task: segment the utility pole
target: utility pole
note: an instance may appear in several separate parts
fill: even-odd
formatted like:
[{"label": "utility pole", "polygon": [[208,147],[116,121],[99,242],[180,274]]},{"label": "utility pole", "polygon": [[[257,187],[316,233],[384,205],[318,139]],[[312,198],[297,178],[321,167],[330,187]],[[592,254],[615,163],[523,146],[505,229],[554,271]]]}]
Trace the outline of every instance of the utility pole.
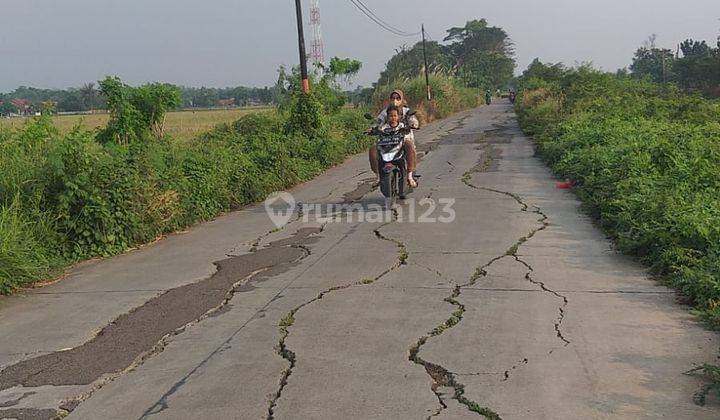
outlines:
[{"label": "utility pole", "polygon": [[310,87],[307,68],[307,57],[305,47],[302,12],[301,4],[301,0],[295,0],[298,32],[299,53],[300,59],[300,64],[302,83],[302,89],[303,93],[308,94],[310,93]]},{"label": "utility pole", "polygon": [[431,91],[429,79],[429,73],[427,56],[426,49],[426,41],[424,25],[423,23],[421,27],[422,32],[422,36],[423,54],[424,60],[425,74],[427,94],[427,100],[430,101],[431,99]]}]

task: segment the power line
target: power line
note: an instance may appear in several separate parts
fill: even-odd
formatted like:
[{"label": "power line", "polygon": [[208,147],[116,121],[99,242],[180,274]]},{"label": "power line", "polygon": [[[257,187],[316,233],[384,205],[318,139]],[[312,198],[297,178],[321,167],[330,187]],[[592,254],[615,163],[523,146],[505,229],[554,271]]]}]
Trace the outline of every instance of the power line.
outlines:
[{"label": "power line", "polygon": [[391,24],[381,18],[376,14],[367,6],[364,4],[362,0],[355,0],[355,2],[359,4],[361,6],[374,17],[385,25],[394,29],[398,32],[402,33],[407,36],[415,36],[420,35],[422,31],[418,32],[412,33],[394,28]]},{"label": "power line", "polygon": [[406,37],[413,37],[421,34],[421,32],[413,33],[409,33],[395,28],[380,18],[360,0],[350,0],[351,3],[370,19],[382,28],[396,35]]},{"label": "power line", "polygon": [[407,36],[410,35],[402,31],[396,29],[391,26],[378,18],[370,11],[362,6],[355,0],[350,0],[351,3],[370,19],[379,26],[387,31],[399,36]]}]

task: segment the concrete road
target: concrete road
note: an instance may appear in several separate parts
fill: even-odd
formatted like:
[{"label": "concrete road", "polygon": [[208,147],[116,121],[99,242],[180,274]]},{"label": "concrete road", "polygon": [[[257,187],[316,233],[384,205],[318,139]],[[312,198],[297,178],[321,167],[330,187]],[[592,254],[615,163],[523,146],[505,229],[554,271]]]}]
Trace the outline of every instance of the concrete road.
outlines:
[{"label": "concrete road", "polygon": [[[47,419],[58,415],[81,419],[405,419],[436,418],[571,419],[626,418],[718,419],[720,404],[711,398],[706,406],[695,405],[692,397],[705,383],[683,373],[704,363],[717,363],[720,339],[697,324],[673,292],[650,279],[643,267],[613,251],[610,243],[583,213],[571,191],[560,190],[519,129],[509,104],[501,103],[460,114],[427,127],[417,135],[423,155],[421,186],[393,212],[382,210],[380,193],[370,189],[366,158],[362,155],[291,191],[296,201],[306,204],[304,212],[291,215],[290,223],[277,230],[261,204],[236,212],[119,257],[80,265],[65,279],[53,285],[0,300],[0,418]],[[323,204],[319,213],[307,204]]]}]

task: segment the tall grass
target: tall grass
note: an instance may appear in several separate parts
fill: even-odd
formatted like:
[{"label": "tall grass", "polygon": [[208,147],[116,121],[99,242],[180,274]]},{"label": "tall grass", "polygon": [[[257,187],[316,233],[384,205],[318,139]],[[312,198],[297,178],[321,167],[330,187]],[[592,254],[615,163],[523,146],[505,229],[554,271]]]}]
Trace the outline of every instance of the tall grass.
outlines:
[{"label": "tall grass", "polygon": [[391,92],[396,89],[402,90],[410,107],[416,110],[424,123],[443,118],[453,113],[477,106],[479,102],[479,93],[477,89],[463,87],[457,79],[444,74],[430,74],[431,101],[427,100],[426,82],[424,76],[400,80],[389,86],[379,86],[374,93],[373,100],[377,107],[387,106],[388,100]]}]

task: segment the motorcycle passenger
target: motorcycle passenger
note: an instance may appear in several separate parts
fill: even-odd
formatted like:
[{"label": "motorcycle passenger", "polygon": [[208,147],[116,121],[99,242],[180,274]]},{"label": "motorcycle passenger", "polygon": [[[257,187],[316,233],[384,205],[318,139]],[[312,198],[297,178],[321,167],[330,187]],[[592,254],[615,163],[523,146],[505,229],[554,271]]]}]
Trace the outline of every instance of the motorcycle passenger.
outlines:
[{"label": "motorcycle passenger", "polygon": [[[390,110],[394,108],[398,112],[399,122],[401,122],[407,127],[414,129],[419,129],[419,120],[413,115],[409,115],[410,109],[407,105],[402,90],[394,90],[390,96],[391,105],[380,113],[376,119],[375,126],[377,128],[382,126],[389,122],[389,116]],[[414,177],[417,162],[414,135],[412,132],[406,135],[404,145],[408,168],[408,184],[413,188],[417,187],[417,183]],[[369,151],[369,159],[371,168],[377,177],[376,184],[379,185],[380,179],[378,164],[378,154],[376,146],[372,146]]]}]

